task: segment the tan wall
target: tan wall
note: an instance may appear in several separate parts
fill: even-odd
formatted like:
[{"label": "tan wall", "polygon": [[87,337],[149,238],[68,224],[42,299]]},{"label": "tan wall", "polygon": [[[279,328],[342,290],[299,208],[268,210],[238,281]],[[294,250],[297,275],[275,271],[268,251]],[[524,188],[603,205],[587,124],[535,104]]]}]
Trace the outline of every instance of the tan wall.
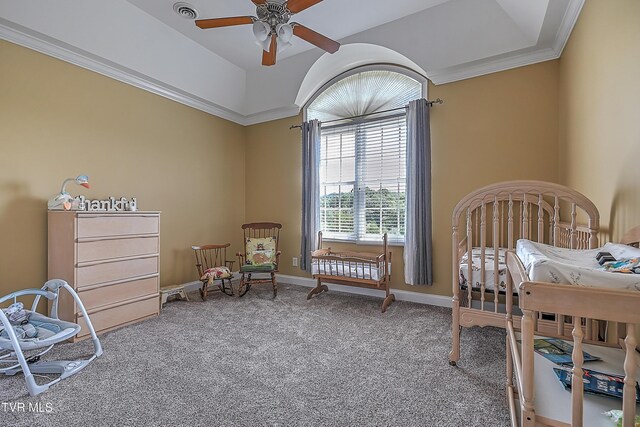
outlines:
[{"label": "tan wall", "polygon": [[560,114],[559,141],[561,149],[560,176],[562,182],[582,192],[593,200],[601,214],[601,225],[605,232],[603,237],[617,240],[626,229],[640,224],[640,2],[636,0],[620,0],[613,2],[587,0],[567,45],[560,60]]},{"label": "tan wall", "polygon": [[[281,248],[283,252],[282,273],[305,276],[297,267],[291,267],[291,257],[299,255],[301,176],[300,132],[288,128],[301,120],[298,116],[245,128],[60,61],[5,42],[0,42],[1,64],[0,101],[0,234],[6,244],[0,245],[0,293],[40,284],[46,277],[46,199],[57,192],[62,179],[82,173],[89,174],[93,189],[70,188],[74,195],[81,191],[91,198],[125,195],[138,197],[141,209],[162,210],[162,284],[195,280],[189,245],[211,240],[232,242],[234,252],[240,245],[239,225],[246,221],[272,220],[283,223]],[[454,204],[466,193],[482,185],[509,179],[538,179],[558,181],[557,126],[558,61],[553,61],[468,80],[429,88],[429,98],[443,97],[446,103],[432,109],[433,171],[434,287],[409,287],[403,284],[402,247],[394,248],[393,287],[446,295],[450,295],[450,217]]]},{"label": "tan wall", "polygon": [[0,295],[22,288],[41,286],[47,276],[46,202],[48,198],[58,192],[63,179],[81,174],[89,175],[92,188],[87,190],[72,184],[68,188],[73,195],[83,193],[89,198],[103,198],[107,196],[136,196],[141,210],[161,210],[161,284],[171,284],[197,280],[190,245],[212,241],[232,241],[236,250],[241,242],[240,226],[244,217],[244,150],[245,128],[75,66],[0,40],[0,195]]},{"label": "tan wall", "polygon": [[[434,281],[434,287],[411,287],[404,284],[402,254],[402,248],[394,248],[392,283],[393,287],[443,295],[451,295],[451,213],[458,200],[473,189],[498,181],[514,179],[540,179],[554,181],[558,180],[557,125],[557,80],[558,62],[553,61],[445,85],[429,87],[429,99],[439,97],[445,100],[445,104],[433,107],[431,116],[432,138]],[[300,122],[299,116],[247,127],[246,188],[246,211],[248,220],[271,220],[283,223],[281,246],[283,253],[281,273],[304,276],[300,269],[291,265],[291,257],[299,255],[301,203],[301,151],[299,130],[289,130],[289,126]],[[333,243],[333,248],[347,248]]]}]

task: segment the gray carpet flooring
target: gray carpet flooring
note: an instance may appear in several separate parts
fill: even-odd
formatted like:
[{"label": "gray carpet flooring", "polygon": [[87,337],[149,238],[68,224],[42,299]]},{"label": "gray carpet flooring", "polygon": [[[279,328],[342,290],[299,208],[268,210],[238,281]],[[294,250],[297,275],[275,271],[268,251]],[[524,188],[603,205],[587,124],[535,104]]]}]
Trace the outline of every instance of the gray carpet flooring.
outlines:
[{"label": "gray carpet flooring", "polygon": [[[280,284],[278,299],[272,300],[270,286],[256,286],[241,300],[214,293],[207,301],[169,302],[159,317],[102,335],[104,355],[81,372],[34,398],[28,397],[22,376],[0,378],[0,425],[7,426],[356,426],[509,426],[504,383],[504,331],[492,328],[464,330],[462,335],[463,359],[458,367],[448,366],[451,310],[398,301],[384,314],[379,313],[380,299],[329,292],[307,302],[305,288]],[[91,352],[90,342],[58,345],[50,354],[56,358],[71,358]],[[6,403],[24,403],[24,410],[8,410]]]}]

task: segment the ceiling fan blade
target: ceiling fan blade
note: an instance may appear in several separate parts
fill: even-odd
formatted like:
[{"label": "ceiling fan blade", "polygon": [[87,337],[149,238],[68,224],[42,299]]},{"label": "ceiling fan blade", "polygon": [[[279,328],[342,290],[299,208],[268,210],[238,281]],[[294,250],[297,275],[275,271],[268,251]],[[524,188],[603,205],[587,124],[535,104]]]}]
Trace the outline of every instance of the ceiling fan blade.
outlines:
[{"label": "ceiling fan blade", "polygon": [[339,49],[340,45],[339,43],[302,25],[296,23],[293,27],[293,34],[302,39],[330,53],[335,53]]},{"label": "ceiling fan blade", "polygon": [[272,34],[271,38],[271,42],[270,47],[268,52],[263,50],[262,65],[266,66],[270,66],[275,65],[276,61],[277,45],[277,36]]},{"label": "ceiling fan blade", "polygon": [[220,18],[206,19],[196,20],[195,22],[198,27],[202,29],[215,28],[230,26],[250,24],[254,23],[254,18],[250,16],[241,16],[237,17],[232,17]]},{"label": "ceiling fan blade", "polygon": [[264,0],[251,0],[254,4],[259,5],[264,4],[268,1]]},{"label": "ceiling fan blade", "polygon": [[300,12],[322,1],[323,0],[289,0],[287,3],[287,7],[289,11],[295,14]]}]

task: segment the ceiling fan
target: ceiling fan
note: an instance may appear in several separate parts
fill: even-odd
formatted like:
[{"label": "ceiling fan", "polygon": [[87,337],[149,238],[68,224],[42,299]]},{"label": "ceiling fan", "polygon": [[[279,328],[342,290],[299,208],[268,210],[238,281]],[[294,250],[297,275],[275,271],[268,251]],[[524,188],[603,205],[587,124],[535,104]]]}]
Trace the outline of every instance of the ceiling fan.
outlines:
[{"label": "ceiling fan", "polygon": [[339,43],[296,22],[289,22],[292,15],[308,8],[323,0],[251,0],[256,6],[256,16],[243,16],[195,20],[196,26],[203,29],[249,24],[253,24],[253,32],[259,45],[263,48],[262,65],[271,66],[275,64],[277,52],[291,45],[290,40],[294,35],[330,53],[336,52],[341,47]]}]

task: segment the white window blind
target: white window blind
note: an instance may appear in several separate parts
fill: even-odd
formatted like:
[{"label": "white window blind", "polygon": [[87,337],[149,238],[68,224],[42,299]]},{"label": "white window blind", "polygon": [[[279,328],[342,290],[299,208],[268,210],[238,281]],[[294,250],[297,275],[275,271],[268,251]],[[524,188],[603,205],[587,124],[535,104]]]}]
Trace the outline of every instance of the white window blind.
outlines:
[{"label": "white window blind", "polygon": [[379,242],[383,233],[388,233],[390,242],[404,243],[405,223],[406,147],[406,120],[405,113],[374,119],[355,124],[327,126],[322,128],[321,139],[320,182],[320,210],[321,228],[326,238],[362,242],[372,241]]}]

